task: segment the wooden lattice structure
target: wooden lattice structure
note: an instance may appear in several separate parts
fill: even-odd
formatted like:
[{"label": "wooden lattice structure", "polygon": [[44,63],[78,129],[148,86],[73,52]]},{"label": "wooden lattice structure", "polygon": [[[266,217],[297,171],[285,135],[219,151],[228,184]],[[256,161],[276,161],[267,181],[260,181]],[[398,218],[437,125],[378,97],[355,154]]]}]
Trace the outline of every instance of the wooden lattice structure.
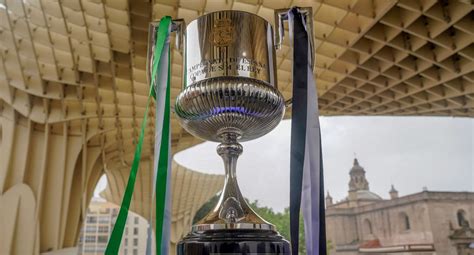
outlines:
[{"label": "wooden lattice structure", "polygon": [[[26,246],[15,235],[27,232],[33,241],[35,253],[74,246],[89,198],[100,175],[106,171],[111,182],[124,184],[138,134],[148,91],[146,72],[147,27],[149,22],[165,15],[183,19],[187,22],[207,12],[226,9],[242,10],[255,13],[273,22],[273,10],[294,5],[313,7],[316,60],[314,72],[318,88],[320,112],[324,115],[393,115],[474,116],[474,87],[473,4],[469,1],[401,0],[335,0],[327,1],[305,0],[39,0],[0,0],[0,200],[17,205],[14,211],[1,211],[0,215],[12,222],[28,222],[36,226],[26,228],[21,223],[10,225],[8,238],[1,238],[0,243],[15,247]],[[279,87],[287,98],[291,96],[291,50],[287,37],[277,59]],[[172,147],[175,152],[201,142],[184,131],[173,118],[172,123]],[[182,56],[174,50],[172,56],[172,99],[176,97],[181,88]],[[143,153],[145,161],[153,152],[154,111],[151,111]],[[120,197],[124,185],[109,190],[111,199]]]}]

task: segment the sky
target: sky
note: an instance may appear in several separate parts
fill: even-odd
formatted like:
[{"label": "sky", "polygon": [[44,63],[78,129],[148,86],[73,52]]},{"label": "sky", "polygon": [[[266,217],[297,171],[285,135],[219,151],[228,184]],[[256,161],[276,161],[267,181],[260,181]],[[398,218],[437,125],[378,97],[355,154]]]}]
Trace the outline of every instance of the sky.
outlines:
[{"label": "sky", "polygon": [[[349,177],[348,173],[353,164],[353,158],[357,157],[361,166],[365,168],[370,190],[388,200],[391,183],[395,186],[401,196],[419,192],[425,187],[432,191],[474,191],[474,119],[443,117],[321,117],[325,187],[335,201],[343,200],[347,195]],[[265,136],[252,141],[242,143],[244,151],[237,164],[237,174],[240,188],[244,196],[252,200],[258,200],[261,205],[272,207],[275,211],[281,211],[289,205],[289,159],[291,122],[286,120],[281,122],[277,128]],[[175,154],[175,160],[188,168],[205,173],[224,174],[223,162],[215,151],[217,143],[206,142]],[[97,188],[102,190],[106,181],[102,179]]]},{"label": "sky", "polygon": [[[365,168],[370,190],[386,199],[392,183],[402,196],[422,191],[424,187],[433,191],[474,191],[474,119],[442,117],[321,117],[325,186],[335,201],[344,199],[347,195],[349,177],[348,173],[353,164],[354,155],[358,158],[360,165]],[[244,151],[237,164],[237,174],[240,188],[244,196],[252,200],[258,200],[260,204],[271,207],[279,212],[289,205],[289,158],[291,121],[282,121],[276,129],[264,137],[248,142],[243,143]],[[202,172],[224,174],[223,165],[215,150],[217,143],[206,142],[179,153],[175,157],[176,161],[185,166]]]}]

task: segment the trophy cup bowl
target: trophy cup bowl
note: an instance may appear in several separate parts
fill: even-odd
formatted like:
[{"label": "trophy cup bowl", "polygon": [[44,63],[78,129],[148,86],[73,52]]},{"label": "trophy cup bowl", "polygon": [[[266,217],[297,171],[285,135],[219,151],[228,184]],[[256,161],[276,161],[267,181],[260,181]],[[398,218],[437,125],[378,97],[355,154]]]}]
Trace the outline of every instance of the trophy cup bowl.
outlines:
[{"label": "trophy cup bowl", "polygon": [[254,139],[264,135],[274,129],[281,120],[285,111],[285,102],[280,92],[274,87],[254,78],[230,77],[218,77],[207,79],[188,86],[180,93],[176,100],[175,111],[179,119],[182,126],[190,133],[205,140],[217,142],[222,142],[223,136],[231,133],[237,135],[237,140],[242,142]]},{"label": "trophy cup bowl", "polygon": [[190,133],[205,140],[220,142],[217,148],[218,154],[223,158],[225,167],[225,184],[218,203],[210,213],[192,227],[191,233],[178,244],[178,254],[215,254],[220,253],[245,254],[262,253],[269,254],[289,254],[289,244],[276,231],[273,225],[267,222],[255,213],[246,202],[238,187],[236,175],[236,162],[243,149],[239,142],[255,139],[266,134],[275,128],[283,117],[285,110],[285,100],[277,88],[276,71],[276,57],[272,26],[265,19],[250,13],[239,11],[219,11],[204,15],[189,23],[185,30],[184,65],[183,89],[176,99],[175,112],[182,126]]},{"label": "trophy cup bowl", "polygon": [[222,133],[235,133],[239,135],[238,141],[248,141],[259,137],[267,133],[276,127],[282,118],[285,110],[283,97],[277,88],[276,77],[275,51],[273,41],[273,31],[271,25],[262,18],[256,15],[240,11],[219,11],[202,16],[192,22],[187,26],[185,34],[184,71],[184,88],[176,100],[175,111],[183,127],[192,134],[203,139],[218,142],[222,141]]}]

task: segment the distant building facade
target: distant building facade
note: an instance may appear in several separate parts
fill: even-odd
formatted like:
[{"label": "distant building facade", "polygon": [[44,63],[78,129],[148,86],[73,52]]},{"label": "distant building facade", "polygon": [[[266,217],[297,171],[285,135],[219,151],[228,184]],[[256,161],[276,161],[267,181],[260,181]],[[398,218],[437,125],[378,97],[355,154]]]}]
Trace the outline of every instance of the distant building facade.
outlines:
[{"label": "distant building facade", "polygon": [[384,200],[378,195],[370,191],[364,168],[360,166],[356,158],[350,172],[349,190],[347,198],[335,204],[328,191],[326,198],[326,212],[327,238],[331,243],[331,255],[387,254],[421,255],[474,255],[474,192],[432,192],[425,189],[422,192],[401,197],[398,196],[398,191],[392,186],[389,192],[390,200]]},{"label": "distant building facade", "polygon": [[[98,255],[104,254],[106,247],[119,211],[119,207],[116,205],[105,201],[93,200],[90,204],[85,222],[81,232],[79,243],[79,254],[86,255]],[[129,212],[125,229],[119,252],[122,255],[141,255],[146,253],[148,221],[132,212]]]}]

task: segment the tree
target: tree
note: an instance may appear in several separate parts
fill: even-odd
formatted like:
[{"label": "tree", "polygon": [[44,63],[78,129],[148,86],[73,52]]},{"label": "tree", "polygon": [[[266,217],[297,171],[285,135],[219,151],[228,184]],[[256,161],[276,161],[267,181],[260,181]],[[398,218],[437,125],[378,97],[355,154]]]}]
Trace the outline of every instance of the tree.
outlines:
[{"label": "tree", "polygon": [[[254,201],[249,203],[249,204],[255,212],[267,221],[273,224],[277,230],[286,240],[290,240],[290,225],[289,208],[285,208],[284,212],[276,212],[271,208],[265,206],[261,206],[258,204],[258,200]],[[299,254],[306,254],[305,240],[303,222],[300,216],[300,226],[299,241],[300,239],[299,246]]]}]

